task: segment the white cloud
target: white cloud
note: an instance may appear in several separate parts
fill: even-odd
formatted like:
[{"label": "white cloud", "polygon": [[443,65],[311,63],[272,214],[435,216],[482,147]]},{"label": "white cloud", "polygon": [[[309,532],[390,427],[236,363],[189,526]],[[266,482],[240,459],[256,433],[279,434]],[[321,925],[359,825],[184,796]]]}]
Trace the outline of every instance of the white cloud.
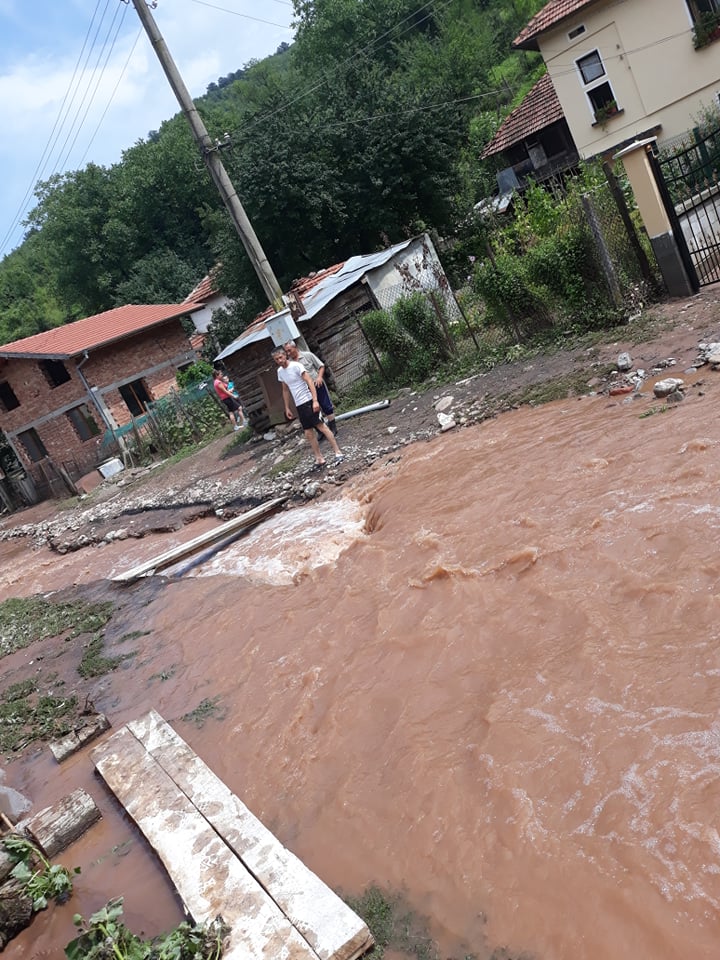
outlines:
[{"label": "white cloud", "polygon": [[[106,165],[120,160],[121,153],[180,110],[147,37],[141,32],[131,57],[131,50],[139,32],[139,21],[130,3],[118,38],[90,106],[96,76],[83,102],[87,75],[62,125],[62,131],[41,172],[43,179],[66,157],[82,119],[82,127],[67,160],[69,170],[90,161]],[[0,243],[31,183],[32,174],[57,131],[52,132],[71,81],[89,21],[88,5],[84,3],[72,30],[72,39],[55,37],[49,24],[47,37],[38,41],[38,46],[20,51],[15,41],[10,63],[5,56],[0,67],[0,98],[5,130],[0,145]],[[260,24],[186,0],[161,0],[154,16],[185,83],[193,96],[201,96],[212,81],[272,52],[284,41],[291,42],[292,7],[274,3],[266,18],[289,24],[287,29]],[[32,17],[28,3],[18,7],[10,0],[0,0],[0,15],[15,22],[21,17]],[[220,5],[257,15],[257,4],[239,0],[223,0]],[[21,239],[22,229],[14,229],[11,246]],[[89,142],[99,123],[99,131],[88,151]],[[39,35],[37,22],[32,29],[33,41]],[[76,116],[75,130],[69,129]]]}]

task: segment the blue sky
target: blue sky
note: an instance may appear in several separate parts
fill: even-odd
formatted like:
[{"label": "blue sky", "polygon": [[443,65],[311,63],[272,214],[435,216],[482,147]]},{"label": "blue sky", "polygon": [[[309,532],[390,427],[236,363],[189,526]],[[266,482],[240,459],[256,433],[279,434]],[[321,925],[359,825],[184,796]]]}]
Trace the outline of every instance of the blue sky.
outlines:
[{"label": "blue sky", "polygon": [[[0,108],[5,130],[0,142],[0,257],[22,241],[23,228],[19,221],[34,204],[33,188],[36,179],[46,179],[53,173],[80,168],[91,162],[106,166],[119,160],[123,151],[180,110],[131,3],[120,0],[0,0]],[[289,0],[159,0],[153,15],[192,96],[201,96],[210,82],[276,50],[282,41],[291,42],[293,9]]]}]

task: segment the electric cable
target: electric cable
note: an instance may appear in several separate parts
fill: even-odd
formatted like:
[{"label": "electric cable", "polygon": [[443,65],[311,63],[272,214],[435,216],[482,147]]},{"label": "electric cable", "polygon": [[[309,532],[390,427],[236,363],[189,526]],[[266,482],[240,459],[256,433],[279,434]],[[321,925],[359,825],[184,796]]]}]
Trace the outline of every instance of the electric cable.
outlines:
[{"label": "electric cable", "polygon": [[[107,68],[110,57],[115,47],[120,30],[121,30],[128,7],[123,5],[123,12],[114,34],[112,41],[106,55],[99,75],[96,79],[94,88],[86,107],[77,130],[63,161],[61,165],[63,169],[68,165],[69,158],[86,121],[90,109],[94,101]],[[112,29],[116,16],[114,16],[107,35]],[[116,15],[120,8],[116,8]],[[94,74],[97,70],[97,64],[94,72]]]},{"label": "electric cable", "polygon": [[126,72],[138,42],[143,32],[143,28],[140,27],[114,88],[89,142],[79,164],[81,168],[89,151],[98,133],[106,115],[112,103]]},{"label": "electric cable", "polygon": [[96,5],[71,77],[53,125],[40,158],[30,179],[29,185],[6,233],[0,242],[0,255],[3,252],[25,209],[26,204],[29,199],[38,180],[43,174],[45,167],[44,163],[49,151],[52,152],[61,132],[53,139],[75,79],[102,0],[97,0]]},{"label": "electric cable", "polygon": [[[73,121],[64,142],[52,173],[65,168],[75,141],[87,115],[87,108],[81,117],[81,113],[95,79],[95,91],[96,91],[105,70],[107,58],[98,77],[97,72],[121,7],[117,6],[105,36],[87,84]],[[65,154],[65,150],[74,130],[79,119],[80,121],[79,127],[72,144]],[[123,17],[127,10],[127,6],[123,6]],[[96,93],[94,91],[89,102],[91,103]]]}]

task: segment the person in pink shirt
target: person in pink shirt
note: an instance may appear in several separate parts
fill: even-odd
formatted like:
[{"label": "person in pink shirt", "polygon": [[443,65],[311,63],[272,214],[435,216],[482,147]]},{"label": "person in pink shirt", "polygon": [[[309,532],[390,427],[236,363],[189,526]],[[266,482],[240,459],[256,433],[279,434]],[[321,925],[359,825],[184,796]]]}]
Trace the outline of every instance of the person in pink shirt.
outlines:
[{"label": "person in pink shirt", "polygon": [[219,399],[226,408],[229,418],[234,425],[233,429],[236,431],[240,430],[246,425],[241,406],[236,396],[229,390],[227,378],[219,368],[213,370],[213,387]]}]

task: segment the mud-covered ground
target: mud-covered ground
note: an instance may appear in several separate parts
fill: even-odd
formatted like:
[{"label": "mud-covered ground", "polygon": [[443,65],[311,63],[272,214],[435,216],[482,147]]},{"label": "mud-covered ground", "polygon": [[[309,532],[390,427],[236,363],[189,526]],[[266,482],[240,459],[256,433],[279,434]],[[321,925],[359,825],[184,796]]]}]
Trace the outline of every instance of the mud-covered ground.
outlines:
[{"label": "mud-covered ground", "polygon": [[[279,428],[270,439],[256,437],[245,443],[237,443],[231,431],[179,462],[123,472],[78,501],[44,503],[0,519],[0,540],[22,537],[63,552],[99,542],[175,530],[200,517],[211,515],[230,517],[275,496],[288,495],[291,501],[304,501],[329,492],[380,459],[398,457],[405,445],[430,439],[442,429],[440,418],[451,417],[457,430],[523,403],[537,403],[563,396],[606,392],[610,403],[627,402],[627,395],[610,395],[610,390],[622,380],[615,367],[619,353],[629,351],[636,371],[667,370],[667,376],[680,376],[697,362],[700,343],[720,340],[720,287],[709,287],[697,296],[652,307],[644,316],[615,332],[623,338],[531,355],[448,383],[434,382],[424,391],[401,390],[386,408],[341,421],[338,440],[346,459],[340,466],[315,470],[312,455],[297,426]],[[705,366],[709,377],[720,377],[719,373]]]}]

